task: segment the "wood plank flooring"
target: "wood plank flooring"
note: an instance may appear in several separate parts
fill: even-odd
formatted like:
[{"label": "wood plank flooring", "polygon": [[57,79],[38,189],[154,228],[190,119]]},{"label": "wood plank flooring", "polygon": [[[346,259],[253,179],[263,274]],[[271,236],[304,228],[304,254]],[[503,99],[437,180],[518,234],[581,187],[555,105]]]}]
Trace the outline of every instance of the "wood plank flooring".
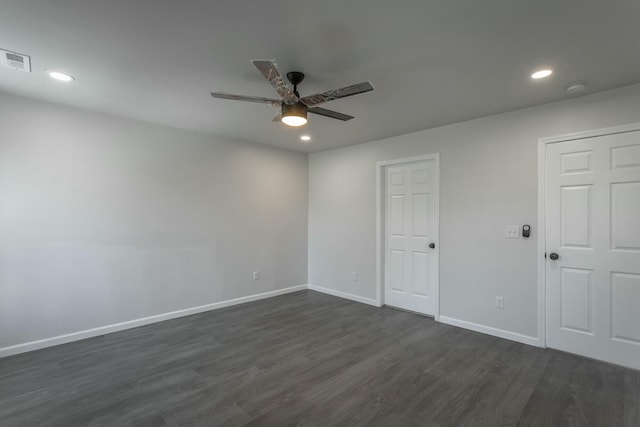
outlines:
[{"label": "wood plank flooring", "polygon": [[301,292],[169,321],[16,356],[0,359],[0,427],[38,426],[344,426],[357,425],[378,426],[640,426],[640,372],[560,352],[536,348],[442,324],[420,316],[388,308],[380,309],[310,291]]}]

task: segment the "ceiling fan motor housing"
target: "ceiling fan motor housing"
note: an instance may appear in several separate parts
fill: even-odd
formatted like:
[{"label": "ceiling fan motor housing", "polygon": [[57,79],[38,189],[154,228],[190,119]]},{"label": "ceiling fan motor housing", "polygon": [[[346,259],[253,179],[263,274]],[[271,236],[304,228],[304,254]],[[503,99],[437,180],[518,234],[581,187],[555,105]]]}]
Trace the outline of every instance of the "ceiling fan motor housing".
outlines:
[{"label": "ceiling fan motor housing", "polygon": [[299,84],[303,81],[305,76],[304,73],[296,71],[292,71],[287,73],[287,77],[291,84],[295,86]]}]

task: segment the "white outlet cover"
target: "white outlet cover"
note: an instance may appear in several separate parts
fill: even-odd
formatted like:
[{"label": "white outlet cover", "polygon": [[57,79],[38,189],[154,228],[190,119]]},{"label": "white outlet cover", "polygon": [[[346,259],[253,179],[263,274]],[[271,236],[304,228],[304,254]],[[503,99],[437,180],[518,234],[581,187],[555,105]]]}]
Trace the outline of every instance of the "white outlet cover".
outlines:
[{"label": "white outlet cover", "polygon": [[506,238],[513,239],[518,239],[520,236],[519,226],[506,226],[505,229],[505,233],[504,237]]}]

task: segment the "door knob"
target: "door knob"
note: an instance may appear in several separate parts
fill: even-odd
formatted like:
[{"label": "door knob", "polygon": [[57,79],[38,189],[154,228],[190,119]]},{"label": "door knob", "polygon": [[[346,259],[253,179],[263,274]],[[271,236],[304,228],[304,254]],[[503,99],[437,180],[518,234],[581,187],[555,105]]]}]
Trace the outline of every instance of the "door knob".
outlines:
[{"label": "door knob", "polygon": [[430,243],[429,246],[429,248],[434,249],[435,247],[435,243]]},{"label": "door knob", "polygon": [[559,255],[557,253],[553,253],[553,251],[549,256],[550,259],[554,261],[559,259]]}]

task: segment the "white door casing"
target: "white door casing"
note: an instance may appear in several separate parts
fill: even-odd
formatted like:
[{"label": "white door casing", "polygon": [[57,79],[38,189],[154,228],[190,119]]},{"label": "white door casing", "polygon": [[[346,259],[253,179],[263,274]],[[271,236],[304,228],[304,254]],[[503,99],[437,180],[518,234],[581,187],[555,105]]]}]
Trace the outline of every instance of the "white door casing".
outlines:
[{"label": "white door casing", "polygon": [[384,169],[384,302],[388,305],[433,316],[437,315],[438,281],[438,157],[434,156],[425,160],[388,164]]},{"label": "white door casing", "polygon": [[[544,263],[546,314],[546,343],[550,347],[640,369],[640,130],[629,131],[620,132],[546,143],[545,170],[545,248],[547,256]],[[559,254],[557,260],[551,260],[551,253]]]}]

